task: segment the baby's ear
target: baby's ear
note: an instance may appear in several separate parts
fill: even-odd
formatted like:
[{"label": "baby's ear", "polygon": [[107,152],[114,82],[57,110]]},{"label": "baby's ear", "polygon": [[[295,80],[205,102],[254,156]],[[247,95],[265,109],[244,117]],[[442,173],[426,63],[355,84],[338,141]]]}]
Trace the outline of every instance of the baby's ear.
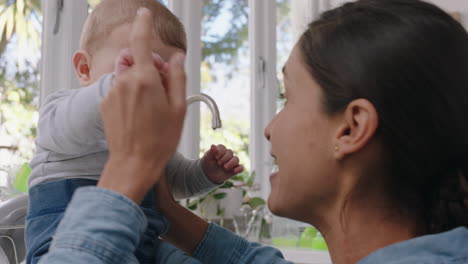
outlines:
[{"label": "baby's ear", "polygon": [[91,81],[90,72],[90,59],[91,59],[89,55],[86,51],[82,50],[79,50],[74,54],[73,59],[73,63],[76,75],[82,87],[89,85],[90,79]]}]

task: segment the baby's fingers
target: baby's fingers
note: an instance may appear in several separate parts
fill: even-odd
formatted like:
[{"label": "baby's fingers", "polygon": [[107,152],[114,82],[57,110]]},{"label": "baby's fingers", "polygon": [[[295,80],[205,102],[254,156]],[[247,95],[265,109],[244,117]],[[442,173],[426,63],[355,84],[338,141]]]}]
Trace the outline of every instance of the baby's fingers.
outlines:
[{"label": "baby's fingers", "polygon": [[244,167],[241,165],[239,165],[233,169],[234,175],[236,175],[244,171]]},{"label": "baby's fingers", "polygon": [[211,155],[213,155],[214,158],[216,156],[218,152],[218,148],[214,145],[211,145],[210,149],[209,151]]},{"label": "baby's fingers", "polygon": [[222,158],[225,154],[227,150],[225,146],[220,144],[221,145],[217,145],[218,153],[216,156],[217,161],[218,160]]},{"label": "baby's fingers", "polygon": [[232,150],[228,149],[225,153],[224,156],[220,157],[222,158],[218,160],[218,165],[221,165],[226,163],[232,159],[234,154]]},{"label": "baby's fingers", "polygon": [[225,164],[224,164],[223,168],[228,171],[233,169],[234,168],[239,165],[239,158],[235,156],[233,157]]},{"label": "baby's fingers", "polygon": [[216,146],[212,144],[209,150],[205,152],[203,159],[206,159],[214,162],[214,163],[218,162],[216,160],[216,156],[218,152],[218,150]]}]

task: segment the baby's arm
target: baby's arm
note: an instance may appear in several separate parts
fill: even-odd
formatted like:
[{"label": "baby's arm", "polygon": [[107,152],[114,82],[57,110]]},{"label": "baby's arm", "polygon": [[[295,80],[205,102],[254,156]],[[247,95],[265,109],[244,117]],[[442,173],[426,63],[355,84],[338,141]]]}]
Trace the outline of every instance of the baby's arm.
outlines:
[{"label": "baby's arm", "polygon": [[96,151],[99,145],[104,145],[104,133],[99,108],[101,100],[105,97],[111,86],[112,74],[108,74],[103,76],[100,80],[87,87],[71,90],[64,90],[53,93],[46,100],[40,112],[40,116],[38,124],[38,134],[36,142],[41,148],[61,154],[88,154]]},{"label": "baby's arm", "polygon": [[168,164],[166,171],[168,178],[168,182],[172,193],[175,199],[183,199],[199,195],[203,193],[206,193],[214,189],[219,186],[208,179],[208,177],[204,174],[201,162],[201,159],[195,160],[187,159],[181,153],[176,152]]},{"label": "baby's arm", "polygon": [[232,150],[228,149],[224,145],[213,146],[204,155],[202,159],[194,160],[190,160],[183,157],[180,153],[176,153],[169,163],[167,169],[168,178],[171,191],[176,199],[181,199],[196,196],[210,191],[218,187],[231,177],[243,171],[243,166],[239,164],[239,158],[233,154]]}]

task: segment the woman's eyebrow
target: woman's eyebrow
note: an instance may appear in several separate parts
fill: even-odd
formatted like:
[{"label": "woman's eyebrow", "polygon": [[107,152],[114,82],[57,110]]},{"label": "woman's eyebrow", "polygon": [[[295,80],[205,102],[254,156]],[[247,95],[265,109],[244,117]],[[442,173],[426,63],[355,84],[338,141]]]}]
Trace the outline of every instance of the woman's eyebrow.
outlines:
[{"label": "woman's eyebrow", "polygon": [[284,77],[286,78],[287,77],[286,66],[283,66],[282,71]]}]

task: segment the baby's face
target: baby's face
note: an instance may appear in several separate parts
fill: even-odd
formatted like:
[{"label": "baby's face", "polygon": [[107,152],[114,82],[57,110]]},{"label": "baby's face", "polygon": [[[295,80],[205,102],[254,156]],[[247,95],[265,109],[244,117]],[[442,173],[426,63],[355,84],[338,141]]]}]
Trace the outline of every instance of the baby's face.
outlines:
[{"label": "baby's face", "polygon": [[[89,56],[91,56],[89,70],[90,79],[88,85],[97,81],[103,75],[114,71],[115,62],[121,51],[122,50],[130,47],[129,41],[131,26],[130,24],[124,24],[113,30],[105,42]],[[152,47],[152,51],[161,56],[165,61],[169,60],[171,56],[177,52],[181,52],[183,51],[175,47],[164,45],[158,35],[153,34]]]}]

